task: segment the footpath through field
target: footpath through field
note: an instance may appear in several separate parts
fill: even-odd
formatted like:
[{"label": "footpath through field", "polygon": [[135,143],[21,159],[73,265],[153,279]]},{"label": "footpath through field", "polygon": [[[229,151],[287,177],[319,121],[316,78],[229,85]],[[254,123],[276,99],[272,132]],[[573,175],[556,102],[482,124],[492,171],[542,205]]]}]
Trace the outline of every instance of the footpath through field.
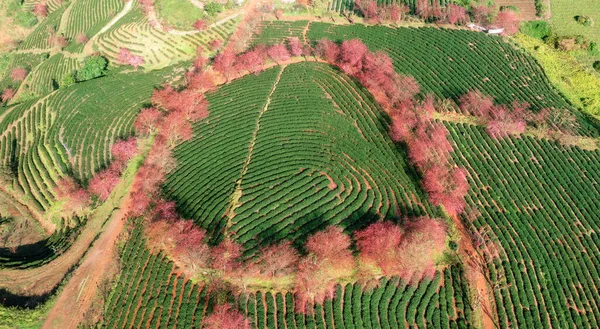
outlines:
[{"label": "footpath through field", "polygon": [[115,255],[117,251],[116,242],[124,227],[130,203],[130,195],[128,194],[124,199],[118,212],[110,221],[107,226],[98,239],[87,253],[83,262],[74,273],[60,294],[55,304],[49,312],[42,328],[77,328],[84,318],[87,312],[91,307],[96,297],[105,277],[110,273],[111,265],[116,267],[118,260]]},{"label": "footpath through field", "polygon": [[458,252],[465,265],[465,276],[469,282],[469,284],[475,291],[475,297],[472,304],[473,309],[481,311],[482,329],[494,329],[498,328],[495,322],[494,315],[495,309],[492,305],[492,296],[486,275],[481,270],[481,264],[477,264],[478,253],[473,244],[468,232],[456,214],[451,215],[453,221],[460,233],[461,237]]},{"label": "footpath through field", "polygon": [[105,278],[111,273],[111,266],[116,266],[118,261],[116,243],[124,227],[130,207],[130,191],[138,168],[151,146],[150,140],[144,140],[139,155],[130,162],[120,182],[112,196],[116,194],[118,198],[112,202],[108,201],[104,204],[110,203],[114,205],[113,211],[118,209],[117,213],[110,218],[103,231],[86,254],[85,258],[81,264],[75,271],[62,291],[48,315],[42,328],[77,328],[91,307]]}]

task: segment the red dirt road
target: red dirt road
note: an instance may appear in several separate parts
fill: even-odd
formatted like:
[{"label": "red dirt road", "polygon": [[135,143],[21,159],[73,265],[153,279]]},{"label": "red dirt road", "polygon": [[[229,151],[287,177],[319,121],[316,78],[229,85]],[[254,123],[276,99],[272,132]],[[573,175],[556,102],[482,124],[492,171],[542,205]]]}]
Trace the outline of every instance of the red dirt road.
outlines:
[{"label": "red dirt road", "polygon": [[493,329],[497,328],[493,316],[495,309],[492,305],[492,298],[487,279],[483,273],[477,268],[477,264],[473,261],[472,256],[477,254],[470,237],[466,229],[456,214],[451,216],[453,220],[461,235],[459,250],[460,257],[464,262],[466,266],[465,267],[466,277],[470,284],[476,291],[476,299],[474,303],[479,304],[477,308],[482,312],[482,329]]},{"label": "red dirt road", "polygon": [[77,269],[59,296],[54,306],[49,313],[42,328],[59,328],[63,329],[72,328],[77,328],[79,324],[83,321],[87,311],[91,309],[99,292],[99,288],[105,278],[109,275],[111,267],[118,261],[115,257],[117,240],[121,233],[124,227],[130,199],[128,194],[125,199],[119,212],[113,215],[98,239],[88,252],[83,262]]}]

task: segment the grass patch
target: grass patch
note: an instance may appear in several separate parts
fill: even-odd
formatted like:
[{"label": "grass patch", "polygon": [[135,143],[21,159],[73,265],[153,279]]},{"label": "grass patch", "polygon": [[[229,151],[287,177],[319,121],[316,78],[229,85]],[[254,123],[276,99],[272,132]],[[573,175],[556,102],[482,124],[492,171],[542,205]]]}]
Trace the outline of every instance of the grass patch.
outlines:
[{"label": "grass patch", "polygon": [[[597,0],[579,0],[575,2],[571,0],[551,0],[552,21],[553,29],[559,36],[564,35],[583,35],[587,37],[591,40],[600,43],[600,15],[600,6]],[[586,26],[577,22],[575,17],[583,15],[588,16],[594,21],[593,26]]]},{"label": "grass patch", "polygon": [[190,0],[156,0],[156,9],[161,20],[170,26],[182,30],[193,30],[193,24],[200,18],[205,16],[203,11],[191,3]]},{"label": "grass patch", "polygon": [[600,115],[600,79],[592,72],[583,67],[574,57],[567,53],[558,51],[548,46],[542,41],[523,34],[519,34],[514,38],[521,46],[529,51],[540,63],[544,68],[547,75],[553,84],[558,87],[565,96],[574,104],[588,113],[595,115]]}]

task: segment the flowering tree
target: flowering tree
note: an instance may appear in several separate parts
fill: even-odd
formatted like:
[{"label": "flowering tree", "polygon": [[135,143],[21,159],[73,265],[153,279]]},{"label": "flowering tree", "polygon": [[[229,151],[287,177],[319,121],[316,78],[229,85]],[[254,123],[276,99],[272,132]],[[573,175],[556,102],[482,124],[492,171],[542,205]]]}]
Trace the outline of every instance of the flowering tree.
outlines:
[{"label": "flowering tree", "polygon": [[204,93],[208,91],[214,90],[216,86],[214,76],[212,72],[206,72],[195,73],[188,76],[188,82],[187,87],[195,91],[195,92]]},{"label": "flowering tree", "polygon": [[320,39],[316,47],[316,50],[320,57],[324,58],[326,60],[330,63],[336,63],[340,55],[340,50],[339,46],[335,43],[327,39]]},{"label": "flowering tree", "polygon": [[207,316],[204,322],[205,323],[204,328],[207,329],[250,329],[250,324],[249,320],[244,317],[240,312],[232,308],[232,306],[228,304],[223,304],[216,306],[211,314]]},{"label": "flowering tree", "polygon": [[126,65],[132,65],[136,69],[145,62],[143,57],[141,56],[133,55],[128,48],[121,48],[118,58],[118,62],[121,64]]},{"label": "flowering tree", "polygon": [[504,29],[504,34],[511,35],[515,34],[519,31],[520,23],[520,19],[517,13],[510,9],[506,9],[499,12],[495,18],[494,23]]},{"label": "flowering tree", "polygon": [[499,105],[494,107],[490,113],[490,117],[486,126],[486,130],[491,137],[497,139],[506,137],[510,135],[519,135],[526,131],[526,120],[520,115],[521,111],[512,112],[506,105]]},{"label": "flowering tree", "polygon": [[350,74],[360,71],[362,68],[362,61],[368,50],[367,46],[363,42],[357,39],[351,39],[343,42],[341,46],[341,66],[344,71]]},{"label": "flowering tree", "polygon": [[159,120],[160,114],[159,110],[153,107],[154,108],[146,108],[141,111],[136,118],[134,125],[135,130],[139,134],[145,135],[149,135],[153,131],[156,129]]},{"label": "flowering tree", "polygon": [[38,3],[34,5],[33,10],[34,15],[40,17],[46,17],[48,14],[47,9],[47,5],[44,3]]},{"label": "flowering tree", "polygon": [[223,44],[222,40],[218,39],[214,39],[209,42],[209,48],[213,51],[219,50],[221,48]]},{"label": "flowering tree", "polygon": [[208,25],[206,21],[202,19],[198,19],[193,25],[193,28],[199,31],[205,30],[206,29]]},{"label": "flowering tree", "polygon": [[286,61],[290,59],[290,55],[287,49],[284,44],[278,44],[272,46],[268,48],[267,53],[270,58],[274,61],[279,64],[281,62]]},{"label": "flowering tree", "polygon": [[135,138],[130,138],[126,140],[120,140],[113,144],[111,148],[111,153],[113,158],[119,165],[119,167],[123,167],[128,161],[136,155],[137,151],[137,142]]},{"label": "flowering tree", "polygon": [[277,245],[273,245],[266,247],[261,250],[257,264],[260,272],[272,277],[287,275],[294,273],[299,259],[298,253],[289,241]]},{"label": "flowering tree", "polygon": [[119,172],[116,168],[111,167],[99,172],[90,180],[88,187],[88,191],[92,194],[96,195],[100,199],[104,201],[107,200],[116,185],[119,181]]},{"label": "flowering tree", "polygon": [[491,12],[491,8],[488,7],[484,5],[473,5],[471,8],[471,12],[473,17],[475,21],[476,22],[480,24],[487,24],[489,23],[489,19]]},{"label": "flowering tree", "polygon": [[215,57],[213,64],[213,69],[221,74],[225,77],[228,82],[235,72],[234,68],[235,60],[236,62],[236,57],[234,53],[230,51],[224,51]]},{"label": "flowering tree", "polygon": [[21,67],[16,67],[18,68],[14,68],[11,72],[11,76],[12,80],[16,82],[18,81],[22,81],[26,78],[28,73],[26,69]]},{"label": "flowering tree", "polygon": [[298,311],[305,311],[307,305],[311,305],[313,302],[322,303],[326,297],[333,297],[333,293],[335,284],[339,278],[351,276],[354,268],[354,260],[350,248],[350,237],[343,233],[341,227],[331,226],[325,230],[316,233],[307,239],[305,246],[310,255],[302,259],[299,265],[294,289],[298,298],[296,307]]},{"label": "flowering tree", "polygon": [[303,55],[303,49],[302,44],[299,39],[298,37],[290,37],[287,39],[289,51],[291,56],[299,56]]},{"label": "flowering tree", "polygon": [[6,88],[3,92],[0,98],[1,101],[3,102],[7,102],[15,96],[16,92],[14,89],[10,88]]},{"label": "flowering tree", "polygon": [[84,209],[90,206],[91,202],[90,196],[88,192],[81,188],[79,185],[72,177],[66,176],[58,181],[55,190],[55,192],[60,200],[61,199],[65,202],[62,209],[73,214],[81,214]]},{"label": "flowering tree", "polygon": [[257,73],[264,68],[265,56],[263,49],[259,48],[255,48],[238,56],[238,59],[236,64],[237,68],[236,70],[240,72],[246,70],[252,73]]},{"label": "flowering tree", "polygon": [[242,254],[242,247],[237,243],[229,239],[226,239],[219,244],[210,251],[211,264],[211,268],[222,271],[225,273],[229,274],[240,266],[239,258]]},{"label": "flowering tree", "polygon": [[89,40],[86,34],[84,33],[78,33],[75,37],[75,42],[80,45],[81,45],[85,44]]},{"label": "flowering tree", "polygon": [[284,11],[281,9],[276,9],[275,11],[274,9],[274,14],[277,20],[279,20],[283,17]]},{"label": "flowering tree", "polygon": [[190,123],[186,118],[186,114],[182,112],[177,111],[168,114],[163,120],[158,127],[159,131],[160,137],[164,139],[167,145],[174,147],[178,142],[182,141],[186,141],[191,139],[193,132],[192,127]]},{"label": "flowering tree", "polygon": [[418,279],[423,276],[433,277],[435,273],[435,260],[445,250],[446,232],[446,228],[441,219],[435,219],[427,217],[421,217],[405,224],[405,234],[400,244],[398,254],[402,272],[398,274],[407,280],[414,279]]},{"label": "flowering tree", "polygon": [[446,7],[446,15],[448,23],[453,24],[463,24],[467,22],[468,18],[467,10],[463,7],[455,4],[448,4]]},{"label": "flowering tree", "polygon": [[479,90],[475,89],[465,94],[459,99],[460,107],[465,113],[482,117],[488,117],[494,105],[494,102],[492,98],[488,96],[482,94]]},{"label": "flowering tree", "polygon": [[360,260],[367,263],[375,263],[382,271],[384,275],[390,275],[397,274],[396,268],[398,264],[398,249],[403,236],[403,231],[397,226],[390,222],[377,222],[360,231],[355,231],[354,236],[357,247],[360,253]]}]

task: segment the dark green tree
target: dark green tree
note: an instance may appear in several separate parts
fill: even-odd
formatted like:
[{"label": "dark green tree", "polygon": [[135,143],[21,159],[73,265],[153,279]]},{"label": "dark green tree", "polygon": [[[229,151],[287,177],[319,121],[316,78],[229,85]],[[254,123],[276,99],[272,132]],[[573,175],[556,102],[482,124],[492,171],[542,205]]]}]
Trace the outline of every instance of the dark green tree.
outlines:
[{"label": "dark green tree", "polygon": [[83,68],[81,70],[77,71],[76,78],[78,82],[86,81],[92,79],[105,75],[107,71],[108,62],[107,59],[101,56],[91,56],[86,58],[84,62]]}]

